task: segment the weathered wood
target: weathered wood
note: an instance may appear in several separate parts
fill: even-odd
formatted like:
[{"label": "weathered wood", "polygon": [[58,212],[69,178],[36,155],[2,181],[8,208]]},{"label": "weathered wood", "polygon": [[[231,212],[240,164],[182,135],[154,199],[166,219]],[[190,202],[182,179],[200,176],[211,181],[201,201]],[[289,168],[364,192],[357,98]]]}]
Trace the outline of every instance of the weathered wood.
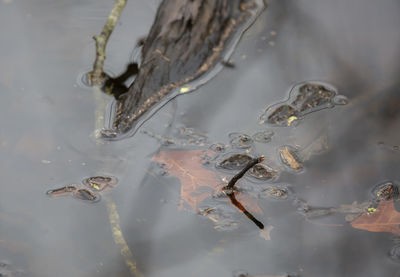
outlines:
[{"label": "weathered wood", "polygon": [[116,133],[123,134],[129,131],[138,119],[173,90],[200,77],[214,67],[216,63],[220,62],[226,47],[243,24],[258,10],[262,8],[255,0],[163,0],[158,9],[155,20],[148,36],[144,43],[142,50],[142,62],[137,77],[127,93],[118,98],[112,127]]}]

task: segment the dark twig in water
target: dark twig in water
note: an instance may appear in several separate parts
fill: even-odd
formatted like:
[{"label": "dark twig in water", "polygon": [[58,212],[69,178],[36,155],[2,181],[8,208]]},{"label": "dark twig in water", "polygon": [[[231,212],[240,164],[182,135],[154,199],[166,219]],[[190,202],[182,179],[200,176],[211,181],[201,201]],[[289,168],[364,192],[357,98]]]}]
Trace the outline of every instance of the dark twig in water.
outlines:
[{"label": "dark twig in water", "polygon": [[104,63],[105,59],[105,49],[109,38],[123,10],[126,4],[127,0],[116,0],[114,6],[100,35],[96,35],[92,38],[96,41],[96,58],[93,67],[93,71],[89,73],[89,78],[90,85],[98,86],[102,86],[104,82],[104,78],[105,76],[103,70]]},{"label": "dark twig in water", "polygon": [[243,177],[245,173],[255,165],[263,161],[264,161],[264,157],[262,155],[261,157],[255,158],[250,161],[243,169],[230,180],[228,184],[224,189],[228,190],[232,190],[233,189],[235,184],[239,179]]},{"label": "dark twig in water", "polygon": [[263,223],[257,220],[251,213],[247,211],[241,203],[236,199],[233,188],[237,181],[244,176],[245,173],[255,165],[263,161],[264,161],[264,157],[262,155],[261,157],[255,158],[250,161],[242,170],[231,179],[227,186],[226,186],[222,189],[224,190],[234,206],[235,206],[243,213],[261,229],[265,229]]},{"label": "dark twig in water", "polygon": [[251,213],[247,211],[244,207],[236,198],[234,194],[235,193],[228,193],[227,195],[230,199],[233,205],[234,205],[243,213],[252,221],[261,229],[264,229],[264,227],[263,223],[257,220]]}]

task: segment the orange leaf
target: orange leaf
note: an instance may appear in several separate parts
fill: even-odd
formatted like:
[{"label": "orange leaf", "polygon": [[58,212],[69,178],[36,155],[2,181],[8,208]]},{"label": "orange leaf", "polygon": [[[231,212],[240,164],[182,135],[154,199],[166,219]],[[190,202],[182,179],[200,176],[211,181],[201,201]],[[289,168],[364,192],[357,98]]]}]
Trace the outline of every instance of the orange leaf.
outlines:
[{"label": "orange leaf", "polygon": [[[181,150],[162,150],[151,159],[156,162],[162,163],[167,165],[167,170],[170,175],[179,179],[181,183],[181,195],[182,201],[179,208],[183,208],[183,201],[190,205],[193,209],[197,210],[198,205],[207,198],[212,196],[214,192],[221,190],[224,184],[221,177],[215,172],[207,169],[202,166],[203,161],[202,157],[208,152],[204,150],[191,150],[187,151]],[[256,199],[251,199],[242,193],[238,193],[236,196],[249,211],[262,214],[262,211],[258,205]],[[228,198],[226,202],[230,202]]]},{"label": "orange leaf", "polygon": [[394,200],[392,199],[388,201],[381,201],[378,206],[376,211],[369,215],[366,213],[363,214],[351,223],[352,227],[357,229],[361,229],[373,232],[390,232],[394,234],[400,235],[400,231],[399,227],[400,221],[400,213],[394,209]]}]

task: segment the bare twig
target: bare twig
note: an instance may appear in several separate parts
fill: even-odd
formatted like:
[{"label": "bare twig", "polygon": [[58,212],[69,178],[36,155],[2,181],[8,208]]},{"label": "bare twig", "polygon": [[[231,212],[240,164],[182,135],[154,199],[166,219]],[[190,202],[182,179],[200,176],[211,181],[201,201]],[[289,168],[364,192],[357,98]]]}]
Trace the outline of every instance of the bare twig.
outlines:
[{"label": "bare twig", "polygon": [[116,0],[114,6],[100,35],[93,36],[93,38],[96,42],[96,56],[92,72],[90,72],[88,78],[90,85],[95,86],[103,86],[105,77],[103,70],[104,63],[105,57],[105,49],[109,38],[123,10],[126,4],[127,0]]},{"label": "bare twig", "polygon": [[232,190],[235,184],[239,179],[243,177],[245,173],[255,165],[263,161],[264,161],[264,157],[262,155],[261,157],[255,158],[250,161],[243,169],[230,180],[228,184],[224,189],[228,190]]},{"label": "bare twig", "polygon": [[235,206],[243,213],[252,221],[261,229],[264,229],[264,224],[255,218],[250,212],[246,210],[242,204],[237,200],[234,193],[228,193],[227,195],[230,199],[233,205]]},{"label": "bare twig", "polygon": [[265,229],[263,223],[258,220],[248,211],[246,209],[236,198],[233,190],[234,186],[239,179],[243,177],[245,173],[255,165],[263,161],[264,161],[264,157],[262,155],[261,157],[255,158],[250,161],[244,168],[229,181],[228,185],[223,188],[223,189],[226,194],[230,199],[233,205],[235,206],[243,213],[261,229]]}]

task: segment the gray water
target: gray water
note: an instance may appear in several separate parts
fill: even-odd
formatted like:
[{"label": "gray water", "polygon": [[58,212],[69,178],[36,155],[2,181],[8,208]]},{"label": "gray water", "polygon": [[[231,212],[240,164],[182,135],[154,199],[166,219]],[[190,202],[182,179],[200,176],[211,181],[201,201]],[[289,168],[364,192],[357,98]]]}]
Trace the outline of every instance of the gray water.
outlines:
[{"label": "gray water", "polygon": [[[337,207],[342,204],[369,201],[374,185],[390,180],[399,183],[400,145],[399,53],[400,45],[400,4],[396,1],[317,1],[311,0],[289,1],[270,1],[267,9],[244,35],[232,57],[236,67],[224,69],[211,81],[194,92],[177,98],[169,103],[143,125],[142,129],[173,138],[180,127],[192,128],[206,134],[208,142],[229,143],[229,133],[242,132],[251,135],[262,130],[271,130],[275,133],[270,143],[254,145],[253,153],[263,154],[275,165],[279,164],[277,149],[283,145],[292,145],[304,149],[324,134],[330,147],[323,153],[310,157],[304,164],[304,170],[299,173],[283,171],[276,183],[290,186],[293,195],[287,200],[259,199],[258,203],[264,212],[256,217],[266,225],[273,226],[270,241],[261,238],[257,227],[237,210],[238,227],[230,231],[217,231],[213,222],[191,210],[179,210],[180,184],[178,179],[159,174],[159,166],[150,160],[160,147],[160,143],[142,132],[122,141],[100,143],[93,138],[96,105],[92,90],[84,86],[80,79],[91,67],[94,57],[93,35],[99,33],[112,6],[112,1],[97,1],[1,0],[0,5],[0,88],[2,99],[0,103],[0,171],[2,177],[0,199],[0,276],[131,276],[111,232],[105,198],[111,199],[117,207],[122,232],[140,270],[146,276],[233,276],[240,270],[255,276],[281,275],[287,272],[303,276],[400,276],[400,262],[389,257],[390,250],[397,242],[391,233],[375,233],[351,228],[340,214],[306,221],[292,201],[299,198],[314,207]],[[288,98],[290,89],[297,83],[310,80],[322,81],[332,85],[349,99],[349,104],[308,114],[295,128],[273,127],[259,124],[259,118],[267,107]],[[107,49],[106,71],[116,74],[121,73],[132,55],[135,42],[148,33],[159,1],[129,1]],[[70,184],[79,184],[84,178],[100,174],[117,176],[119,184],[99,202],[92,204],[69,197],[53,199],[46,195],[47,190]]]}]

